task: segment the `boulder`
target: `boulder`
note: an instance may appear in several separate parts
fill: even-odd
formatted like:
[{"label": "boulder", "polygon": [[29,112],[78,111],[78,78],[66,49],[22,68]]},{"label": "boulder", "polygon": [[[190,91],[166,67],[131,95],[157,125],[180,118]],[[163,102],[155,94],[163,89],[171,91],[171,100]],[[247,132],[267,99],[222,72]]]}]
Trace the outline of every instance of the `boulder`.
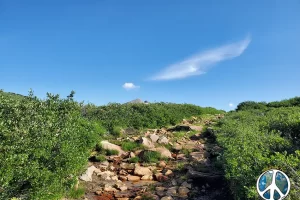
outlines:
[{"label": "boulder", "polygon": [[134,170],[135,169],[135,165],[134,164],[124,163],[124,162],[120,164],[121,169],[130,170]]},{"label": "boulder", "polygon": [[154,143],[158,141],[159,137],[158,135],[154,134],[150,134],[150,140],[151,138],[152,142],[154,142]]},{"label": "boulder", "polygon": [[136,164],[135,166],[134,175],[143,176],[148,175],[152,175],[152,174],[151,170],[147,167],[142,167],[138,165],[140,164]]},{"label": "boulder", "polygon": [[116,150],[120,153],[118,154],[119,156],[125,153],[121,148],[120,146],[113,144],[107,141],[101,141],[101,144],[103,149],[112,150]]},{"label": "boulder", "polygon": [[168,144],[169,142],[168,138],[164,136],[162,136],[158,141],[159,144]]},{"label": "boulder", "polygon": [[151,151],[155,151],[160,153],[161,155],[162,156],[168,158],[172,158],[172,154],[171,153],[167,148],[163,147],[158,147],[156,148],[150,149]]},{"label": "boulder", "polygon": [[145,175],[140,179],[143,180],[153,180],[153,176],[151,175]]},{"label": "boulder", "polygon": [[128,175],[127,177],[128,181],[136,182],[140,181],[140,177],[138,176],[134,176]]},{"label": "boulder", "polygon": [[176,196],[177,194],[177,187],[172,187],[168,188],[168,189],[166,194],[170,196]]},{"label": "boulder", "polygon": [[141,137],[140,142],[142,144],[146,147],[149,148],[154,148],[155,147],[153,143],[147,138],[145,137]]},{"label": "boulder", "polygon": [[188,188],[184,187],[182,187],[182,186],[178,188],[178,193],[180,197],[187,197],[187,193],[188,194],[190,190]]},{"label": "boulder", "polygon": [[94,172],[98,173],[101,171],[94,166],[91,166],[87,168],[86,172],[79,177],[79,179],[83,180],[81,181],[85,181],[87,182],[92,181],[92,176]]}]

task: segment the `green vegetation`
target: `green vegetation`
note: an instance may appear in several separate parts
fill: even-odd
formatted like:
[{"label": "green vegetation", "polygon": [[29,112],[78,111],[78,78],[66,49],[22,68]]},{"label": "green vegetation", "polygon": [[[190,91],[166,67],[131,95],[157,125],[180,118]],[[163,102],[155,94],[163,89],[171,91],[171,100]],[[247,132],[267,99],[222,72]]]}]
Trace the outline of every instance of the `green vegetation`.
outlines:
[{"label": "green vegetation", "polygon": [[74,101],[71,96],[66,99],[60,99],[58,95],[47,94],[47,99],[41,101],[30,92],[29,96],[25,98],[15,98],[0,91],[0,169],[0,199],[10,199],[14,197],[25,199],[53,200],[62,198],[65,194],[76,183],[76,178],[85,166],[91,149],[95,146],[96,142],[101,134],[97,132],[98,128],[96,127],[94,122],[86,120],[81,115],[82,105]]},{"label": "green vegetation", "polygon": [[159,161],[162,157],[160,153],[155,151],[144,151],[142,154],[141,159],[143,162],[150,163],[155,163]]},{"label": "green vegetation", "polygon": [[136,142],[126,141],[128,142],[123,142],[121,145],[122,149],[126,151],[132,151],[142,148],[142,145]]},{"label": "green vegetation", "polygon": [[262,110],[270,108],[290,107],[300,107],[300,97],[296,97],[289,99],[280,101],[276,101],[268,103],[264,102],[260,102],[248,101],[243,102],[238,105],[236,110],[238,111],[242,111],[254,109],[258,109]]},{"label": "green vegetation", "polygon": [[108,156],[117,155],[119,154],[119,151],[117,150],[112,149],[112,150],[107,149],[106,152],[107,157]]},{"label": "green vegetation", "polygon": [[82,113],[86,118],[95,120],[96,121],[112,133],[115,134],[115,127],[130,127],[138,129],[149,128],[156,128],[175,124],[181,122],[183,118],[187,118],[193,116],[199,116],[203,114],[217,114],[225,112],[210,107],[204,108],[195,105],[187,104],[161,103],[139,104],[124,104],[112,103],[105,106],[99,106],[99,107],[90,104],[85,106]]},{"label": "green vegetation", "polygon": [[100,154],[100,155],[95,156],[95,161],[97,162],[101,162],[106,161],[106,157],[104,155]]},{"label": "green vegetation", "polygon": [[85,189],[82,187],[77,188],[79,189],[72,189],[68,192],[67,197],[73,199],[77,199],[82,197],[82,195],[83,197],[85,193]]},{"label": "green vegetation", "polygon": [[120,126],[114,126],[111,132],[112,135],[118,137],[122,136],[121,135],[122,129]]},{"label": "green vegetation", "polygon": [[186,132],[182,131],[178,132],[173,132],[173,134],[174,138],[179,139],[185,136]]},{"label": "green vegetation", "polygon": [[[225,148],[222,156],[218,158],[223,164],[226,174],[226,176],[230,183],[230,187],[234,195],[235,199],[258,199],[256,188],[256,180],[261,173],[268,169],[274,168],[284,171],[291,179],[292,185],[289,199],[297,199],[300,195],[299,191],[300,185],[300,153],[299,149],[300,139],[300,107],[287,107],[283,106],[278,108],[258,109],[251,109],[246,111],[232,112],[226,115],[226,117],[219,123],[219,127],[216,132],[218,143]],[[274,105],[272,102],[268,105]]]},{"label": "green vegetation", "polygon": [[133,157],[129,159],[129,162],[132,163],[138,163],[139,161],[139,157]]}]

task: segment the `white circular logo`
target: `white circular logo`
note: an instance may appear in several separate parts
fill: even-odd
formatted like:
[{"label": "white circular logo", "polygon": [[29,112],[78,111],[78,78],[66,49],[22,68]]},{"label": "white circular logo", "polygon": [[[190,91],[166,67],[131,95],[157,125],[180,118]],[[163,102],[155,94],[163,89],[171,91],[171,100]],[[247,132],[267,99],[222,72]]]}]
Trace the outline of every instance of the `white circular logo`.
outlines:
[{"label": "white circular logo", "polygon": [[259,194],[263,199],[268,200],[283,200],[288,194],[290,190],[290,181],[287,175],[283,172],[279,170],[272,169],[261,174],[257,181],[257,190]]}]

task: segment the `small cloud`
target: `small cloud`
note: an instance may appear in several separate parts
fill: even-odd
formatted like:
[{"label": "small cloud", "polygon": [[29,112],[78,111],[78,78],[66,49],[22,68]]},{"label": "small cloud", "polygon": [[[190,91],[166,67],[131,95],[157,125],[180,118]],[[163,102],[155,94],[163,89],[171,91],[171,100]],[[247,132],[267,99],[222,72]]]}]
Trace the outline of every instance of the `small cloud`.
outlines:
[{"label": "small cloud", "polygon": [[164,80],[181,79],[186,78],[192,76],[204,74],[209,67],[222,61],[232,59],[241,55],[246,49],[251,41],[250,35],[244,39],[240,41],[233,43],[217,47],[217,48],[207,50],[199,53],[191,57],[166,67],[165,69],[156,75],[150,78],[150,80]]},{"label": "small cloud", "polygon": [[229,107],[233,108],[234,106],[234,104],[233,103],[229,103]]},{"label": "small cloud", "polygon": [[122,87],[127,90],[137,89],[141,87],[139,86],[137,86],[132,83],[124,83]]}]

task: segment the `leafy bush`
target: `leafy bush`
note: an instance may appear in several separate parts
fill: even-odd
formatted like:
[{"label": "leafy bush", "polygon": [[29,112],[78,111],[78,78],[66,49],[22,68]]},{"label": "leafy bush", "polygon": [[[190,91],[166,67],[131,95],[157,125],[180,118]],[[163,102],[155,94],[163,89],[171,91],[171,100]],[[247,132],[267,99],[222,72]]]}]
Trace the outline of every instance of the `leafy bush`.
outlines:
[{"label": "leafy bush", "polygon": [[141,144],[140,144],[136,142],[126,141],[128,142],[123,142],[121,146],[123,150],[128,151],[133,151],[138,149],[141,148]]},{"label": "leafy bush", "polygon": [[98,106],[88,105],[83,108],[83,114],[86,118],[95,120],[102,125],[108,130],[114,134],[113,128],[117,126],[122,127],[129,127],[138,129],[149,128],[154,128],[161,127],[169,125],[174,125],[180,122],[184,118],[188,118],[192,116],[198,116],[204,114],[217,114],[225,112],[210,107],[204,108],[195,105],[187,104],[161,103],[139,104],[124,104],[112,103],[105,106]]},{"label": "leafy bush", "polygon": [[300,182],[299,177],[300,173],[299,156],[300,132],[300,107],[294,107],[286,108],[283,107],[279,108],[274,108],[266,110],[257,110],[233,112],[229,114],[220,122],[219,127],[216,133],[218,143],[225,148],[222,156],[218,158],[223,162],[223,167],[226,173],[226,177],[230,183],[230,187],[234,195],[235,199],[257,199],[256,185],[256,181],[259,175],[268,169],[273,168],[282,169],[291,179],[292,186],[290,196],[291,199],[296,199],[300,196],[298,188],[300,188]]},{"label": "leafy bush", "polygon": [[161,158],[161,154],[159,152],[153,151],[144,151],[141,156],[141,160],[144,162],[149,163],[154,163],[158,162]]},{"label": "leafy bush", "polygon": [[118,137],[122,136],[121,135],[122,128],[119,126],[114,126],[111,132],[112,135]]},{"label": "leafy bush", "polygon": [[5,93],[0,91],[0,171],[0,199],[10,199],[14,197],[25,199],[36,199],[43,200],[60,199],[76,182],[76,178],[86,164],[90,149],[94,147],[98,136],[96,128],[93,123],[81,117],[82,105],[76,102],[70,97],[66,99],[60,99],[58,95],[47,94],[47,99],[43,101],[33,96],[32,91],[27,98],[14,98],[8,97]]},{"label": "leafy bush", "polygon": [[295,97],[293,98],[280,101],[268,102],[270,103],[263,102],[247,101],[240,103],[237,107],[236,111],[242,111],[254,109],[259,109],[261,110],[271,108],[289,107],[300,107],[300,97]]}]

